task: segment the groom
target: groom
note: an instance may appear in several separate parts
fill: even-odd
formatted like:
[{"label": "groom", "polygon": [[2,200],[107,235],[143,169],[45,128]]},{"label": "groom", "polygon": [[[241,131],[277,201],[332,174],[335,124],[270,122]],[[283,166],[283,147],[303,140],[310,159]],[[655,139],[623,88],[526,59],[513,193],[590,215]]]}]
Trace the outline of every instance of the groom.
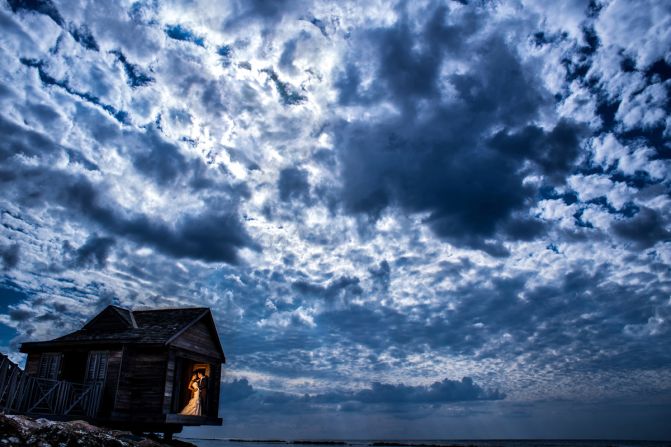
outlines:
[{"label": "groom", "polygon": [[208,381],[208,377],[204,369],[200,369],[197,371],[198,379],[198,385],[201,403],[202,413],[207,413],[207,397]]}]

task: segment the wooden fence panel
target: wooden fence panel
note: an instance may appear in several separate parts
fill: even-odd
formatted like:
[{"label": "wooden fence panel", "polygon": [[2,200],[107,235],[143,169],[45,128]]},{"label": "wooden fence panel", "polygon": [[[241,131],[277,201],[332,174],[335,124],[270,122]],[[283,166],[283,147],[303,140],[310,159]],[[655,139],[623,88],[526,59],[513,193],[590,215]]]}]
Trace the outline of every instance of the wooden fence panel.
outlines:
[{"label": "wooden fence panel", "polygon": [[7,358],[4,354],[0,354],[0,411],[8,413],[35,415],[67,417],[67,416],[93,418],[97,415],[102,395],[103,386],[102,382],[79,383],[39,378],[29,375]]}]

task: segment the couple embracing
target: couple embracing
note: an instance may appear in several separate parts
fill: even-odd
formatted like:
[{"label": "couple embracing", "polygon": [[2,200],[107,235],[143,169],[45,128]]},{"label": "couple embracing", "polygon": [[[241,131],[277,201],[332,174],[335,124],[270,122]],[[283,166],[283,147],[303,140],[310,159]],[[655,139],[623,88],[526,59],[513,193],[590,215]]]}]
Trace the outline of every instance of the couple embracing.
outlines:
[{"label": "couple embracing", "polygon": [[199,416],[203,415],[203,408],[206,404],[206,396],[208,384],[208,377],[204,369],[197,369],[193,374],[190,380],[188,388],[191,390],[192,396],[188,403],[179,414],[186,415],[194,415]]}]

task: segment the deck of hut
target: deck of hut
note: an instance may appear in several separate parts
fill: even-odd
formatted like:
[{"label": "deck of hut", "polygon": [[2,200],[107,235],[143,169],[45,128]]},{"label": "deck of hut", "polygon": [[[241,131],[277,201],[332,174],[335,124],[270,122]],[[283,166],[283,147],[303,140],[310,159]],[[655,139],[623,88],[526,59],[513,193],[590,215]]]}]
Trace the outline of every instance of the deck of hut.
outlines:
[{"label": "deck of hut", "polygon": [[[85,400],[89,405],[88,410],[77,405],[77,396],[71,398],[74,404],[66,413],[64,405],[50,405],[48,395],[39,402],[18,403],[19,412],[39,414],[64,419],[82,417],[98,424],[136,431],[151,431],[178,432],[186,425],[221,425],[222,420],[218,415],[221,367],[225,357],[210,310],[206,308],[188,308],[141,310],[131,310],[115,306],[108,306],[79,330],[67,335],[48,341],[22,343],[21,351],[28,354],[25,371],[33,387],[55,397],[61,388],[75,389],[80,386],[90,394],[98,394]],[[204,370],[208,377],[208,387],[204,393],[202,415],[198,416],[179,414],[191,396],[188,385],[195,370]]]}]

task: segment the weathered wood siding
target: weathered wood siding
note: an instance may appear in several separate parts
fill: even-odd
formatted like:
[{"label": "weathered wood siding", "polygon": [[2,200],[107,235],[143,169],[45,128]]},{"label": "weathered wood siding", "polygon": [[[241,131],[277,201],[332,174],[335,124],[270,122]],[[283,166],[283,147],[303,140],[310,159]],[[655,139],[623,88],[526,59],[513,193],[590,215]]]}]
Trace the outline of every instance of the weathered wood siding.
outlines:
[{"label": "weathered wood siding", "polygon": [[101,417],[108,417],[111,413],[114,406],[120,371],[122,356],[122,350],[116,350],[112,351],[109,351],[105,380],[101,404],[99,413]]},{"label": "weathered wood siding", "polygon": [[35,376],[38,374],[40,358],[42,354],[39,352],[30,352],[27,357],[25,369],[26,373]]},{"label": "weathered wood siding", "polygon": [[211,377],[209,383],[210,388],[211,386],[211,391],[209,394],[209,399],[207,411],[207,415],[213,417],[218,417],[219,403],[220,394],[221,374],[221,365],[222,364],[218,363],[211,366]]},{"label": "weathered wood siding", "polygon": [[201,319],[185,331],[171,343],[171,345],[180,348],[193,352],[205,355],[205,356],[217,359],[221,359],[221,355],[214,340],[215,334],[205,320]]},{"label": "weathered wood siding", "polygon": [[[222,355],[219,348],[216,331],[213,330],[206,319],[201,319],[181,334],[171,342],[171,346],[177,349],[176,355],[188,358],[194,361],[209,363],[211,368],[209,382],[209,388],[206,415],[217,417],[219,401]],[[174,381],[177,377],[175,369],[176,365],[174,357],[166,375],[166,381],[164,407],[164,411],[169,412],[173,400]]]},{"label": "weathered wood siding", "polygon": [[162,412],[166,414],[172,413],[173,397],[174,383],[177,372],[176,369],[176,357],[175,352],[171,350],[168,355],[168,358],[166,366],[165,382]]},{"label": "weathered wood siding", "polygon": [[115,413],[129,415],[134,419],[150,419],[162,414],[167,357],[167,351],[159,348],[148,349],[128,347],[122,361],[122,367],[119,380],[119,386],[116,394]]}]

